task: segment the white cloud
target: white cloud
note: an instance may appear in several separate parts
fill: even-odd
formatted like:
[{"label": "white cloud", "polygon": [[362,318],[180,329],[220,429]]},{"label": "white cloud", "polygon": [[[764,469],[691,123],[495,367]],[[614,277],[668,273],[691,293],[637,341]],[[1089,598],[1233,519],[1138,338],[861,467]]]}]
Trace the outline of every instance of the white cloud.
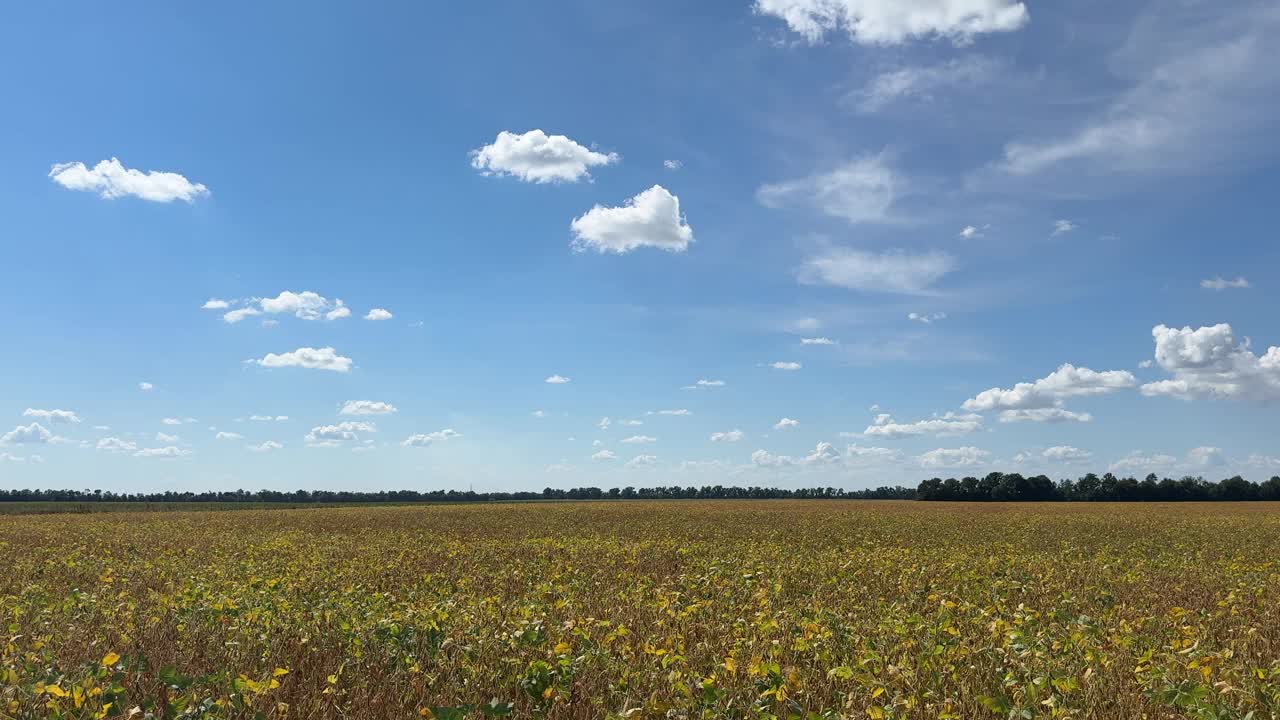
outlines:
[{"label": "white cloud", "polygon": [[562,135],[547,135],[539,128],[520,134],[504,131],[499,132],[494,142],[471,152],[471,166],[485,175],[510,176],[525,182],[541,183],[574,182],[584,178],[590,180],[589,168],[617,163],[621,158],[615,153],[601,153],[590,149]]},{"label": "white cloud", "polygon": [[394,315],[389,311],[382,308],[372,308],[364,317],[364,319],[372,321],[380,321],[392,319]]},{"label": "white cloud", "polygon": [[956,261],[951,255],[938,251],[910,253],[899,249],[880,253],[831,246],[818,254],[806,258],[796,273],[800,283],[811,285],[827,285],[862,291],[920,295],[929,294],[932,285],[955,269]]},{"label": "white cloud", "polygon": [[266,453],[281,449],[285,446],[277,441],[268,440],[258,445],[245,446],[247,449],[253,452]]},{"label": "white cloud", "polygon": [[290,417],[283,415],[272,416],[270,415],[251,415],[248,420],[259,422],[270,422],[274,421],[279,422],[288,421]]},{"label": "white cloud", "polygon": [[570,227],[574,235],[573,248],[577,253],[595,249],[599,254],[608,252],[623,254],[640,247],[654,247],[673,252],[684,252],[694,240],[693,231],[680,211],[679,198],[658,184],[629,199],[622,207],[605,207],[597,204],[583,215],[573,220]]},{"label": "white cloud", "polygon": [[692,415],[692,412],[687,409],[679,408],[681,409],[668,409],[655,411],[657,415],[676,416],[687,416]]},{"label": "white cloud", "polygon": [[1244,464],[1254,467],[1273,469],[1280,469],[1280,457],[1270,456],[1258,454],[1252,454],[1244,460]]},{"label": "white cloud", "polygon": [[822,327],[822,322],[818,318],[810,317],[802,317],[786,323],[786,331],[795,333],[815,331]]},{"label": "white cloud", "polygon": [[352,359],[338,355],[334,348],[330,347],[318,348],[303,347],[283,354],[269,353],[261,359],[249,361],[263,367],[272,368],[297,367],[301,368],[325,370],[343,373],[349,372],[352,366]]},{"label": "white cloud", "polygon": [[825,346],[829,346],[837,344],[836,341],[826,337],[814,337],[812,338],[801,338],[801,344],[804,345]]},{"label": "white cloud", "polygon": [[115,437],[100,438],[96,444],[96,450],[117,453],[134,452],[137,448],[136,443]]},{"label": "white cloud", "polygon": [[710,438],[711,442],[737,442],[743,439],[744,433],[738,429],[734,429],[729,431],[715,432],[711,433]]},{"label": "white cloud", "polygon": [[33,422],[26,426],[18,425],[11,431],[0,436],[0,445],[27,444],[44,444],[57,440],[54,434],[37,422]]},{"label": "white cloud", "polygon": [[351,313],[350,309],[343,304],[343,301],[339,300],[335,300],[337,307],[324,314],[324,319],[328,321],[349,317]]},{"label": "white cloud", "polygon": [[190,203],[209,194],[207,187],[202,184],[189,182],[185,177],[177,173],[153,171],[145,172],[124,167],[120,161],[114,157],[100,162],[91,169],[81,162],[54,164],[48,175],[55,183],[72,190],[96,192],[103,198],[110,199],[132,196],[155,202],[168,202],[180,200]]},{"label": "white cloud", "polygon": [[312,321],[323,319],[330,321],[350,316],[350,310],[341,299],[331,300],[312,291],[295,292],[286,290],[273,298],[256,298],[248,301],[245,306],[228,312],[223,315],[224,321],[231,324],[237,323],[248,317],[264,314],[291,314],[301,319]]},{"label": "white cloud", "polygon": [[955,448],[939,448],[924,453],[916,457],[919,464],[925,468],[958,468],[979,466],[985,464],[990,456],[990,452],[970,446]]},{"label": "white cloud", "polygon": [[545,411],[539,409],[532,412],[532,416],[536,418],[541,419],[546,417]]},{"label": "white cloud", "polygon": [[650,467],[656,465],[658,461],[658,456],[643,454],[636,456],[625,463],[625,467],[630,468]]},{"label": "white cloud", "polygon": [[769,364],[769,367],[776,370],[793,371],[799,371],[802,367],[802,363],[791,361],[776,361]]},{"label": "white cloud", "polygon": [[230,307],[229,301],[215,298],[209,298],[201,307],[201,309],[216,310],[224,310]]},{"label": "white cloud", "polygon": [[416,434],[410,436],[401,442],[401,445],[405,447],[426,447],[438,442],[454,439],[462,435],[450,428],[445,429],[425,434]]},{"label": "white cloud", "polygon": [[862,432],[864,436],[897,437],[904,437],[930,435],[939,436],[952,436],[979,432],[982,428],[982,417],[974,414],[959,415],[949,412],[942,416],[910,423],[897,423],[887,414],[879,414],[871,425]]},{"label": "white cloud", "polygon": [[591,455],[592,460],[607,461],[616,459],[616,454],[607,449],[603,449]]},{"label": "white cloud", "polygon": [[1154,361],[1150,359],[1144,359],[1137,364],[1140,369],[1148,369],[1154,366]]},{"label": "white cloud", "polygon": [[643,421],[634,419],[628,419],[620,421],[622,425],[627,426],[640,426],[644,424]]},{"label": "white cloud", "polygon": [[215,440],[242,440],[243,436],[237,433],[221,431],[216,433]]},{"label": "white cloud", "polygon": [[28,408],[23,412],[23,417],[32,417],[44,420],[53,423],[61,423],[76,424],[81,423],[81,419],[74,411],[57,409],[51,410]]},{"label": "white cloud", "polygon": [[134,454],[134,457],[147,458],[174,458],[183,457],[191,454],[191,451],[174,446],[167,446],[159,448],[145,448],[137,450]]},{"label": "white cloud", "polygon": [[799,421],[791,418],[784,417],[772,426],[776,430],[784,430],[796,427],[801,423]]},{"label": "white cloud", "polygon": [[1193,329],[1187,326],[1180,329],[1157,325],[1152,332],[1155,342],[1155,360],[1160,367],[1173,375],[1173,379],[1144,384],[1140,389],[1147,396],[1168,395],[1187,400],[1195,398],[1247,399],[1261,401],[1280,399],[1280,347],[1272,346],[1261,356],[1253,354],[1248,338],[1238,342],[1235,338],[1231,325],[1225,323]]},{"label": "white cloud", "polygon": [[1010,409],[1001,411],[998,420],[1002,423],[1031,422],[1042,423],[1090,422],[1094,419],[1090,413],[1070,411],[1059,407],[1050,407],[1046,408]]},{"label": "white cloud", "polygon": [[174,444],[180,442],[180,438],[175,435],[167,434],[163,432],[157,432],[155,438],[156,442],[170,444]]},{"label": "white cloud", "polygon": [[722,380],[699,379],[692,385],[682,387],[682,389],[705,389],[722,387],[726,386],[726,382]]},{"label": "white cloud", "polygon": [[149,382],[138,382],[138,389],[145,392],[150,391],[154,389],[154,385]]},{"label": "white cloud", "polygon": [[166,417],[161,420],[162,424],[170,426],[175,426],[183,424],[183,420],[176,418],[170,418]]},{"label": "white cloud", "polygon": [[958,233],[958,237],[965,239],[972,239],[984,237],[984,234],[981,229],[972,225],[967,225]]},{"label": "white cloud", "polygon": [[1177,458],[1163,454],[1147,455],[1139,451],[1135,451],[1108,466],[1111,472],[1144,473],[1155,472],[1169,467],[1177,463]]},{"label": "white cloud", "polygon": [[1066,362],[1048,376],[1029,383],[1018,383],[1011,389],[991,388],[964,402],[962,407],[969,411],[1016,410],[1058,407],[1065,398],[1106,394],[1134,387],[1137,379],[1130,372],[1118,370],[1097,372],[1085,367],[1078,368]]},{"label": "white cloud", "polygon": [[805,456],[797,458],[792,456],[772,454],[762,449],[754,451],[751,456],[752,465],[762,468],[779,468],[793,466],[803,466],[823,465],[833,463],[840,459],[840,454],[830,442],[819,442],[816,446],[814,451]]},{"label": "white cloud", "polygon": [[1227,289],[1243,289],[1251,287],[1250,283],[1245,277],[1238,277],[1233,280],[1227,280],[1219,276],[1211,279],[1205,279],[1200,282],[1201,289],[1209,289],[1217,291],[1221,291]]},{"label": "white cloud", "polygon": [[608,417],[602,417],[600,421],[597,423],[597,427],[602,430],[606,430],[610,427],[612,420]]},{"label": "white cloud", "polygon": [[782,19],[790,29],[812,43],[819,43],[828,32],[846,32],[852,42],[867,45],[892,45],[915,39],[945,38],[957,45],[969,44],[978,34],[1017,31],[1030,20],[1025,4],[1011,0],[839,0],[756,0],[754,11]]},{"label": "white cloud", "polygon": [[1053,462],[1069,464],[1085,463],[1093,459],[1093,453],[1068,445],[1061,445],[1047,448],[1041,454],[1044,459]]},{"label": "white cloud", "polygon": [[908,100],[932,101],[935,92],[972,88],[990,80],[998,69],[998,63],[981,57],[965,57],[930,66],[908,66],[879,74],[862,89],[845,98],[861,113],[875,113],[895,103]]},{"label": "white cloud", "polygon": [[682,161],[678,160],[664,160],[663,165],[665,169],[674,171],[679,170],[683,167]]},{"label": "white cloud", "polygon": [[261,311],[254,307],[245,307],[227,312],[222,316],[225,323],[232,324],[238,323],[247,317],[260,315]]},{"label": "white cloud", "polygon": [[622,443],[631,444],[648,444],[657,442],[657,438],[651,436],[641,435],[634,435],[621,440]]},{"label": "white cloud", "polygon": [[897,220],[892,214],[893,205],[908,189],[906,180],[898,175],[887,163],[884,154],[856,158],[831,171],[792,180],[762,185],[756,192],[757,201],[766,207],[777,208],[800,205],[811,207],[827,215],[843,219],[852,224],[893,222]]},{"label": "white cloud", "polygon": [[1059,219],[1054,222],[1054,227],[1051,236],[1057,236],[1071,232],[1077,229],[1078,225],[1067,219]]},{"label": "white cloud", "polygon": [[947,314],[944,312],[922,313],[910,312],[907,317],[910,320],[926,324],[930,324],[936,321],[942,320],[947,318]]},{"label": "white cloud", "polygon": [[853,444],[847,447],[845,453],[845,460],[847,464],[853,464],[857,465],[883,463],[893,463],[900,462],[903,456],[901,451],[887,448]]},{"label": "white cloud", "polygon": [[1206,468],[1222,466],[1226,463],[1221,448],[1208,446],[1195,447],[1187,453],[1187,459],[1188,463],[1199,468]]},{"label": "white cloud", "polygon": [[338,414],[345,415],[375,415],[396,413],[398,410],[395,406],[387,402],[363,400],[350,400],[345,402]]},{"label": "white cloud", "polygon": [[333,425],[314,426],[303,439],[308,446],[319,447],[332,447],[347,441],[358,441],[360,433],[371,433],[376,432],[376,425],[370,422],[354,421],[346,421]]},{"label": "white cloud", "polygon": [[543,381],[548,384],[566,384],[571,382],[571,378],[566,377],[556,374],[548,377]]}]

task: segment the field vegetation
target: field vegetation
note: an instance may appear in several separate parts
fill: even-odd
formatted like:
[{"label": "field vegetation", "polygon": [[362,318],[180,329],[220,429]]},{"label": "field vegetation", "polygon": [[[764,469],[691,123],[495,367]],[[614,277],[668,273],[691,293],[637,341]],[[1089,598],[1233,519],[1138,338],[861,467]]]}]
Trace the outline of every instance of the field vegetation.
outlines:
[{"label": "field vegetation", "polygon": [[637,501],[621,503],[553,503],[3,516],[0,526],[0,718],[31,718],[603,718],[1275,718],[1280,715],[1280,508],[1271,503],[1021,504],[874,501]]}]

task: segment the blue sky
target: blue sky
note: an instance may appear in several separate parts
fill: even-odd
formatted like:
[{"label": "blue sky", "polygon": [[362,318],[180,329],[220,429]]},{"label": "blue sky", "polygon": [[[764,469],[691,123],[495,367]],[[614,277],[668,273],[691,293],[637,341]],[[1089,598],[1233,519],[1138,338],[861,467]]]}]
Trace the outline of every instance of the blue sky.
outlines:
[{"label": "blue sky", "polygon": [[683,484],[863,487],[993,471],[1269,477],[1280,472],[1275,430],[1280,364],[1275,222],[1280,75],[1272,65],[1280,16],[1273,2],[1019,3],[1008,0],[741,0],[729,2],[427,4],[423,3],[26,4],[10,9],[0,32],[0,66],[7,67],[0,162],[0,334],[0,486],[140,490],[227,488],[524,488]]}]

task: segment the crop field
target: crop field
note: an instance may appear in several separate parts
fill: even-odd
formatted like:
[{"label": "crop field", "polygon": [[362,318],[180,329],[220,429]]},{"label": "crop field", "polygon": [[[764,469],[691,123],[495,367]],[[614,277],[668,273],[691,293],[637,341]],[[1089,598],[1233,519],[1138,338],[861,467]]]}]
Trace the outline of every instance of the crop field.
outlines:
[{"label": "crop field", "polygon": [[488,718],[1280,718],[1280,507],[1275,504],[963,504],[884,501],[673,501],[0,516],[0,718]]}]

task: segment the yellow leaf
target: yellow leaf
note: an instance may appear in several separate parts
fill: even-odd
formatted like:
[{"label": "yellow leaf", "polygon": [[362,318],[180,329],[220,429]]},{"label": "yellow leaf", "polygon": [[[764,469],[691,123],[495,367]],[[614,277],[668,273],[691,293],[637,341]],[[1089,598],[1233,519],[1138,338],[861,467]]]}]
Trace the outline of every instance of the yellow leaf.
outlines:
[{"label": "yellow leaf", "polygon": [[63,698],[67,697],[69,694],[58,685],[49,685],[45,687],[45,692],[56,697]]},{"label": "yellow leaf", "polygon": [[555,654],[560,655],[566,655],[571,651],[571,647],[565,642],[560,642],[555,646],[554,650]]},{"label": "yellow leaf", "polygon": [[884,710],[879,706],[872,706],[867,709],[868,716],[873,720],[884,720],[885,716]]},{"label": "yellow leaf", "polygon": [[736,662],[733,657],[725,657],[723,664],[727,671],[731,673],[735,672],[736,668]]},{"label": "yellow leaf", "polygon": [[120,661],[120,655],[114,652],[108,652],[102,659],[101,664],[108,667],[113,666]]},{"label": "yellow leaf", "polygon": [[280,677],[289,673],[289,670],[284,668],[276,668],[271,675],[274,677]]},{"label": "yellow leaf", "polygon": [[877,698],[881,695],[884,694],[885,690],[883,687],[880,687],[874,690],[872,694],[872,699]]}]

